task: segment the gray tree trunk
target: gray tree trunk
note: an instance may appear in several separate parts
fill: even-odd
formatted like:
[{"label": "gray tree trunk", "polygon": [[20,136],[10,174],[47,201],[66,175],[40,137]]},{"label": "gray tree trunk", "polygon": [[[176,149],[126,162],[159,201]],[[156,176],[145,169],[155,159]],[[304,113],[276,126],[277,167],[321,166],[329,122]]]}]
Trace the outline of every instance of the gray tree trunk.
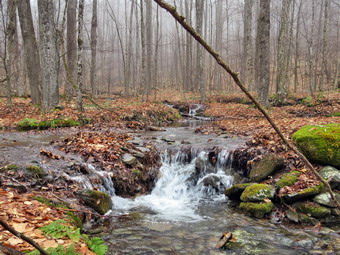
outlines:
[{"label": "gray tree trunk", "polygon": [[300,23],[302,6],[303,0],[300,0],[300,3],[298,9],[296,25],[295,43],[295,47],[294,66],[294,92],[296,93],[298,89],[298,71],[299,53],[299,36],[300,30],[299,32],[300,27]]},{"label": "gray tree trunk", "polygon": [[[223,44],[223,34],[224,30],[223,28],[224,24],[223,9],[223,5],[222,0],[218,0],[216,3],[216,16],[215,23],[216,21],[215,40],[215,45],[216,51],[222,54]],[[222,72],[221,68],[216,63],[215,67],[215,71],[216,69],[214,80],[215,80],[214,84],[214,88],[217,90],[221,90],[222,86],[221,85],[222,79],[221,81]]]},{"label": "gray tree trunk", "polygon": [[144,6],[143,0],[140,0],[141,20],[140,28],[141,36],[141,51],[142,49],[141,56],[141,82],[140,87],[144,95],[146,88],[146,48],[145,33],[144,10],[143,6]]},{"label": "gray tree trunk", "polygon": [[96,96],[97,91],[96,80],[96,60],[97,40],[97,27],[98,23],[97,18],[97,0],[93,0],[92,11],[91,33],[91,61],[90,80],[91,88],[92,92],[92,96]]},{"label": "gray tree trunk", "polygon": [[253,82],[253,68],[252,45],[252,33],[251,35],[252,27],[252,12],[254,0],[245,0],[244,6],[243,19],[243,52],[242,56],[241,73],[241,78],[248,87],[248,88],[251,92],[253,88],[252,84]]},{"label": "gray tree trunk", "polygon": [[16,2],[17,4],[19,17],[22,34],[23,40],[25,59],[30,88],[31,95],[31,99],[33,104],[41,104],[42,100],[41,87],[42,87],[41,76],[41,68],[38,47],[35,35],[30,4],[30,0],[21,0]]},{"label": "gray tree trunk", "polygon": [[145,23],[146,29],[146,77],[145,81],[146,81],[144,94],[145,94],[147,100],[150,93],[150,90],[152,86],[152,80],[153,82],[152,75],[152,69],[153,71],[152,65],[153,67],[152,60],[153,60],[152,43],[152,0],[145,0],[146,4],[146,25]]},{"label": "gray tree trunk", "polygon": [[55,14],[54,1],[52,0],[38,0],[39,22],[40,50],[41,75],[42,77],[42,107],[45,112],[50,110],[56,106],[59,102],[58,70],[58,58],[56,40],[56,31],[54,21],[54,12]]},{"label": "gray tree trunk", "polygon": [[289,15],[291,0],[283,0],[282,3],[281,15],[278,42],[277,68],[277,73],[276,90],[278,97],[278,101],[282,103],[286,100],[289,92],[289,85],[287,65],[288,60],[289,42]]},{"label": "gray tree trunk", "polygon": [[[189,35],[191,34],[186,33],[186,48],[185,52],[186,56],[185,61],[185,70],[183,70],[185,73],[185,77],[184,86],[186,91],[190,91],[192,88],[192,67],[191,69],[192,63],[192,37]],[[185,2],[185,11],[186,19],[189,24],[191,23],[191,5],[192,1],[190,0],[186,1]]]},{"label": "gray tree trunk", "polygon": [[[197,43],[196,50],[196,71],[195,80],[196,86],[198,86],[200,93],[200,98],[201,102],[207,101],[206,100],[206,96],[205,83],[203,79],[203,49],[199,43]],[[202,34],[203,22],[204,2],[204,0],[196,0],[196,32],[201,35]]]},{"label": "gray tree trunk", "polygon": [[78,70],[77,75],[77,90],[76,88],[77,94],[77,109],[82,112],[84,111],[83,104],[82,92],[83,82],[83,53],[84,33],[84,0],[79,0],[78,11],[78,47],[77,66]]},{"label": "gray tree trunk", "polygon": [[260,0],[260,11],[257,23],[256,49],[256,81],[258,94],[260,103],[265,106],[268,106],[268,98],[270,79],[269,81],[270,69],[270,34],[270,0]]},{"label": "gray tree trunk", "polygon": [[74,85],[77,80],[77,0],[68,0],[67,13],[67,46],[66,44],[67,52],[67,61],[68,75],[71,80],[66,83],[65,90],[65,95],[67,100],[72,99],[75,90]]}]

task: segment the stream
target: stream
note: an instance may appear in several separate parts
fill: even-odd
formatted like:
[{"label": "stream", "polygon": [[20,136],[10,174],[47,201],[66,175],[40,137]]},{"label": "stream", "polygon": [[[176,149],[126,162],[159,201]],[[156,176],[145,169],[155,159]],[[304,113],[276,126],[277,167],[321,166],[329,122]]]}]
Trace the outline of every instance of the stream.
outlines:
[{"label": "stream", "polygon": [[[336,231],[339,231],[339,226],[334,226],[334,229],[323,227],[319,230],[292,225],[276,224],[268,220],[251,218],[243,214],[230,203],[223,193],[224,189],[241,180],[241,178],[231,167],[232,158],[230,152],[244,144],[246,140],[242,138],[225,135],[204,135],[194,132],[194,129],[204,124],[207,120],[197,119],[187,119],[182,121],[175,126],[167,127],[162,131],[146,132],[131,132],[135,137],[132,142],[137,144],[145,141],[154,143],[160,151],[162,164],[159,170],[159,176],[154,188],[150,194],[130,199],[116,196],[109,175],[89,164],[84,163],[81,158],[73,155],[64,155],[68,165],[77,162],[85,164],[92,174],[101,179],[103,184],[98,188],[112,196],[113,206],[110,214],[115,216],[128,215],[128,217],[113,217],[108,228],[101,235],[109,246],[109,254],[245,254],[335,254],[340,251],[339,236]],[[61,161],[43,160],[39,154],[40,149],[56,150],[48,143],[52,140],[63,140],[65,136],[62,131],[55,133],[47,132],[38,134],[30,133],[0,133],[0,163],[16,162],[18,164],[26,162],[37,161],[47,169],[57,168],[55,164],[66,164]],[[224,232],[233,232],[240,245],[229,250],[222,250],[214,248]],[[95,187],[90,178],[80,174],[76,176],[65,173],[59,173],[75,181],[82,183],[84,188],[91,188]],[[211,153],[214,148],[217,151],[212,160]]]}]

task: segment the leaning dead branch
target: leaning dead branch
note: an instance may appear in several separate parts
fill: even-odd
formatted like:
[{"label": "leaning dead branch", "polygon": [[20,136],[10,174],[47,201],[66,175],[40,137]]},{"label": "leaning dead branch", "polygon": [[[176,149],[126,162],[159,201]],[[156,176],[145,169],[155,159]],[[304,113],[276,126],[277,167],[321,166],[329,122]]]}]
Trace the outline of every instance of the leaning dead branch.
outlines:
[{"label": "leaning dead branch", "polygon": [[241,80],[238,72],[235,72],[211,46],[196,32],[194,28],[185,21],[185,17],[179,14],[174,6],[171,5],[162,0],[154,0],[160,7],[166,10],[181,24],[184,29],[194,37],[197,42],[203,46],[216,61],[232,78],[237,85],[255,105],[257,109],[261,112],[284,143],[295,153],[302,159],[312,172],[325,186],[329,192],[333,201],[338,208],[340,208],[340,205],[336,198],[328,182],[321,177],[317,171],[305,156],[297,149],[295,145],[286,138],[262,105],[255,99],[246,88],[245,84]]}]

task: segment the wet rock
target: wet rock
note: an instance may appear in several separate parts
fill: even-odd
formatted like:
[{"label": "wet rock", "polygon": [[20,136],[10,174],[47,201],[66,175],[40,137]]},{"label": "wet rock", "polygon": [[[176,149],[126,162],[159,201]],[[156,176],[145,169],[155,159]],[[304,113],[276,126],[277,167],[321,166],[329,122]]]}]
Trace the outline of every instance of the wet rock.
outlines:
[{"label": "wet rock", "polygon": [[245,189],[247,187],[254,184],[255,183],[242,183],[240,184],[236,184],[231,187],[226,189],[224,192],[225,196],[226,196],[231,200],[240,200],[240,197],[242,193]]},{"label": "wet rock", "polygon": [[339,170],[335,168],[330,166],[325,166],[327,167],[322,168],[319,173],[325,180],[327,180],[332,188],[340,190],[340,170]]},{"label": "wet rock", "polygon": [[329,124],[325,125],[311,125],[305,126],[293,134],[292,138],[294,142],[301,151],[309,160],[313,162],[318,163],[325,165],[330,165],[336,167],[340,167],[340,147],[339,143],[340,137],[340,124]]},{"label": "wet rock", "polygon": [[294,184],[298,181],[298,176],[299,178],[300,172],[298,171],[292,171],[290,172],[285,174],[276,182],[276,186],[280,189],[284,187],[285,186],[290,186]]},{"label": "wet rock", "polygon": [[323,218],[329,216],[330,216],[331,213],[329,208],[324,207],[316,203],[312,202],[299,202],[292,205],[292,206],[299,211],[313,217],[318,218]]},{"label": "wet rock", "polygon": [[262,201],[265,199],[273,199],[275,194],[275,187],[265,184],[254,184],[245,188],[240,197],[242,201],[247,202],[257,202]]},{"label": "wet rock", "polygon": [[305,214],[301,213],[298,214],[299,220],[299,222],[302,223],[310,225],[315,225],[319,223],[320,222],[316,219]]},{"label": "wet rock", "polygon": [[187,140],[183,140],[182,139],[181,144],[188,144],[186,145],[191,144],[191,142]]},{"label": "wet rock", "polygon": [[168,136],[167,137],[163,137],[160,139],[168,143],[175,143],[176,140],[172,137]]},{"label": "wet rock", "polygon": [[298,213],[291,210],[288,210],[286,213],[286,215],[287,219],[295,223],[299,223],[299,215]]},{"label": "wet rock", "polygon": [[282,198],[285,202],[291,203],[308,198],[319,194],[323,191],[324,187],[324,186],[321,182],[320,184],[307,188],[295,193],[292,193],[284,195]]},{"label": "wet rock", "polygon": [[273,154],[268,154],[263,157],[261,161],[257,162],[251,170],[249,174],[249,179],[250,177],[251,181],[258,182],[263,180],[274,173],[278,170],[279,170],[284,166],[284,162],[283,158],[281,158]]},{"label": "wet rock", "polygon": [[220,178],[218,176],[214,175],[210,175],[206,177],[202,180],[203,185],[207,187],[211,187],[217,190],[219,190],[220,184]]},{"label": "wet rock", "polygon": [[142,153],[140,152],[137,152],[137,151],[133,153],[133,156],[140,159],[142,159],[146,156]]},{"label": "wet rock", "polygon": [[84,202],[86,205],[94,209],[98,213],[103,215],[107,212],[112,208],[112,202],[111,197],[107,194],[103,192],[95,190],[90,190],[86,189],[79,192],[77,194]]},{"label": "wet rock", "polygon": [[[314,197],[313,201],[319,204],[329,207],[336,207],[335,203],[334,202],[331,198],[331,197],[330,193],[326,192],[327,193],[322,193]],[[340,194],[334,193],[335,196],[338,202],[340,203]]]},{"label": "wet rock", "polygon": [[265,215],[270,213],[273,210],[274,206],[272,202],[263,202],[259,203],[249,202],[241,202],[239,208],[243,211],[252,216],[256,218],[264,218]]},{"label": "wet rock", "polygon": [[137,149],[143,153],[151,152],[150,151],[150,149],[146,147],[136,147],[136,149]]},{"label": "wet rock", "polygon": [[135,157],[132,155],[128,153],[125,153],[122,158],[122,160],[125,164],[131,166],[129,165],[133,165],[136,161],[137,160],[136,157]]}]

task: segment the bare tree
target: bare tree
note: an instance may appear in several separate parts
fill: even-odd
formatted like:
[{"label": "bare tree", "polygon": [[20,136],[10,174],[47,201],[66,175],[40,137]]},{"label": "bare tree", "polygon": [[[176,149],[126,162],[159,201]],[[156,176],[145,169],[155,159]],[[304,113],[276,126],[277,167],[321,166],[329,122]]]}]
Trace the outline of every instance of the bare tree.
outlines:
[{"label": "bare tree", "polygon": [[287,63],[289,59],[288,53],[289,47],[288,31],[289,25],[289,12],[290,8],[291,0],[283,0],[282,2],[281,17],[279,33],[278,42],[277,68],[277,75],[276,90],[278,97],[278,101],[281,103],[285,101],[287,97],[289,92],[289,88],[288,71],[287,69],[288,65]]},{"label": "bare tree", "polygon": [[66,45],[67,51],[67,65],[69,77],[69,81],[65,84],[65,95],[67,100],[69,100],[73,97],[74,93],[74,85],[77,80],[77,21],[77,0],[68,0],[67,13],[67,47]]},{"label": "bare tree", "polygon": [[42,104],[42,97],[41,90],[42,92],[41,69],[40,60],[38,48],[34,30],[32,15],[31,11],[30,0],[21,0],[17,1],[17,5],[23,41],[27,74],[29,81],[32,103],[35,104]]},{"label": "bare tree", "polygon": [[153,82],[152,75],[152,69],[153,71],[152,65],[153,67],[152,63],[153,57],[152,59],[153,54],[152,49],[152,0],[145,0],[146,4],[146,32],[145,30],[146,36],[146,77],[145,81],[146,81],[144,93],[145,95],[145,99],[148,100],[148,97],[150,93],[150,90],[152,86],[152,80]]},{"label": "bare tree", "polygon": [[58,70],[58,60],[56,40],[56,31],[54,22],[55,12],[54,0],[38,0],[39,20],[40,52],[41,73],[42,79],[42,107],[45,112],[50,110],[56,106],[59,102]]},{"label": "bare tree", "polygon": [[243,51],[242,58],[241,73],[241,77],[248,86],[248,89],[252,90],[253,65],[252,48],[252,33],[251,35],[252,27],[252,12],[254,0],[245,0],[244,6],[243,17]]},{"label": "bare tree", "polygon": [[269,66],[270,58],[269,59],[270,51],[270,0],[260,0],[260,11],[257,23],[256,49],[256,72],[255,70],[257,89],[260,103],[265,106],[269,105],[268,104],[269,82],[270,84],[269,76],[270,70]]},{"label": "bare tree", "polygon": [[90,80],[91,88],[92,92],[92,96],[95,96],[97,92],[96,77],[96,65],[97,37],[97,27],[98,23],[97,18],[97,0],[93,0],[92,5],[92,13],[91,32],[91,61]]},{"label": "bare tree", "polygon": [[84,0],[79,0],[78,7],[78,49],[77,66],[78,70],[77,75],[77,107],[79,111],[84,111],[83,104],[82,90],[83,84],[83,54],[84,34]]}]

